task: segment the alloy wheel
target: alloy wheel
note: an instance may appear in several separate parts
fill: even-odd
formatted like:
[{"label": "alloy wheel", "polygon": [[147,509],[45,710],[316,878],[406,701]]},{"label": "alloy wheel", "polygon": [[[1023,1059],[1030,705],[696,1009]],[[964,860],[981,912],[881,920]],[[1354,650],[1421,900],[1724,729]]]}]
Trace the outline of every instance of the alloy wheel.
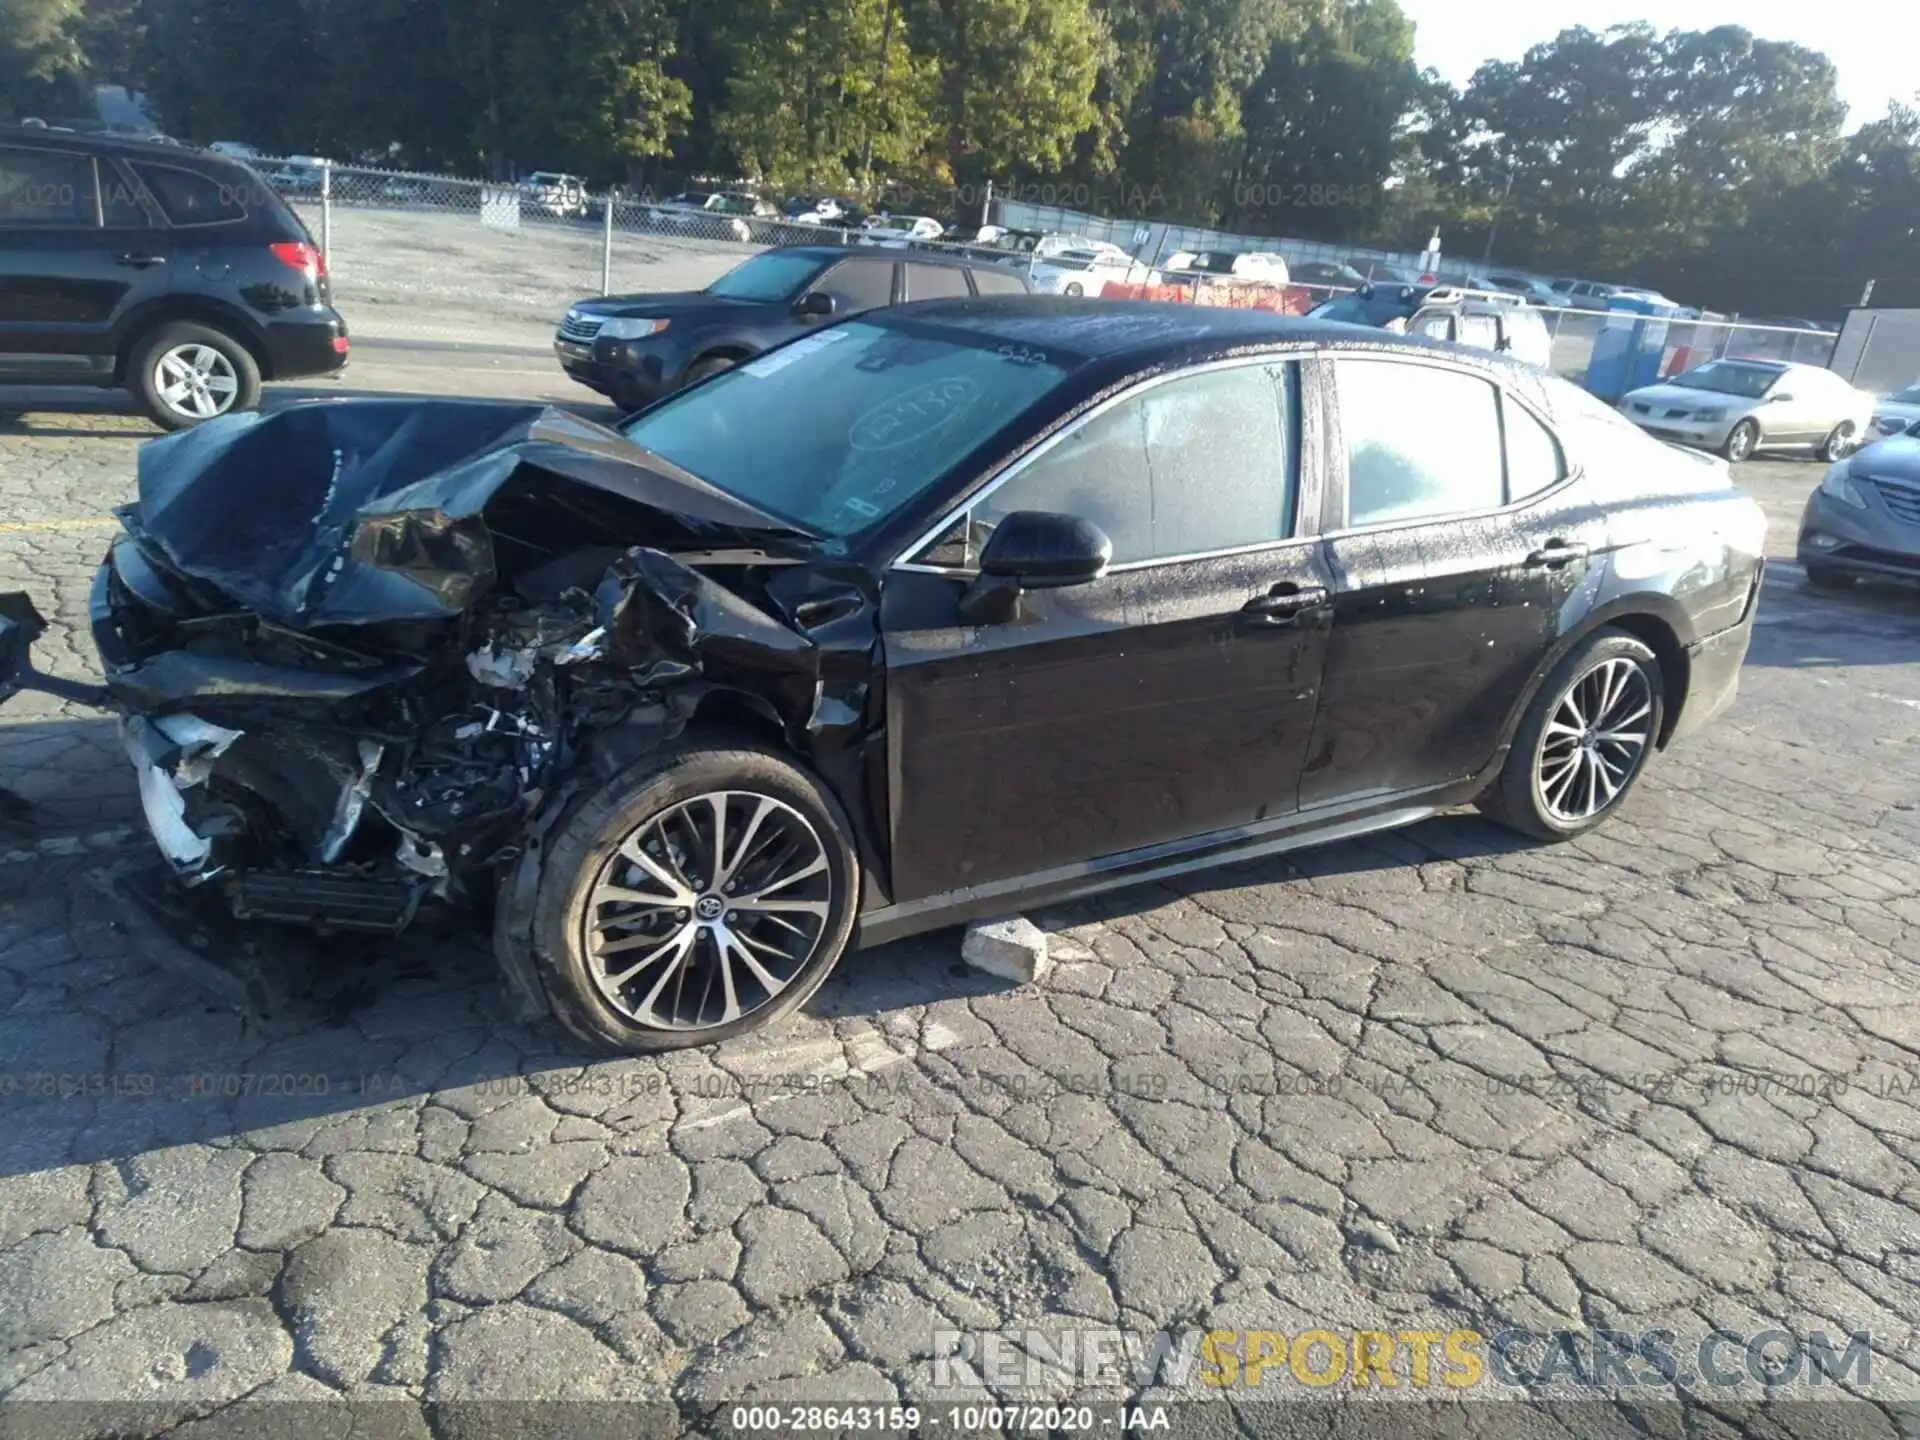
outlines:
[{"label": "alloy wheel", "polygon": [[1851,422],[1842,422],[1831,435],[1825,448],[1825,458],[1833,463],[1848,457],[1856,449],[1856,435],[1855,428]]},{"label": "alloy wheel", "polygon": [[765,1007],[795,982],[819,948],[831,913],[832,877],[825,845],[812,823],[792,806],[764,794],[720,790],[697,796],[647,819],[621,842],[594,882],[583,919],[583,949],[592,981],[610,1006],[642,1026],[679,1031],[702,1030],[732,1023]]},{"label": "alloy wheel", "polygon": [[166,351],[156,361],[156,390],[163,402],[176,413],[193,420],[212,419],[224,413],[233,406],[240,390],[239,378],[231,361],[217,349],[203,344],[188,343]]},{"label": "alloy wheel", "polygon": [[1751,456],[1756,444],[1756,433],[1749,423],[1743,422],[1735,427],[1728,440],[1728,458],[1736,462],[1743,461]]},{"label": "alloy wheel", "polygon": [[1613,805],[1644,762],[1652,742],[1653,698],[1651,686],[1641,665],[1631,658],[1617,657],[1603,661],[1577,678],[1562,696],[1542,734],[1535,765],[1535,782],[1546,814],[1562,825],[1582,825]]}]

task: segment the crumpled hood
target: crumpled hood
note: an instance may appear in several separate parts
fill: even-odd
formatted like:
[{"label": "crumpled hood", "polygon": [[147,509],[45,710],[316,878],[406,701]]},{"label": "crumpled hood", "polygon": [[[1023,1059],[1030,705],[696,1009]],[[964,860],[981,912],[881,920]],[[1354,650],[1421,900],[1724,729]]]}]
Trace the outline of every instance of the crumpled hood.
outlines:
[{"label": "crumpled hood", "polygon": [[[121,513],[130,532],[180,574],[206,583],[261,617],[292,629],[444,618],[462,613],[491,588],[498,574],[496,540],[483,519],[487,509],[508,494],[551,496],[553,507],[565,506],[574,487],[649,508],[691,533],[735,537],[789,531],[778,521],[630,443],[612,431],[551,407],[467,401],[354,400],[302,405],[267,415],[235,414],[145,446],[139,457],[139,504]],[[649,543],[647,535],[625,535],[625,543]]]}]

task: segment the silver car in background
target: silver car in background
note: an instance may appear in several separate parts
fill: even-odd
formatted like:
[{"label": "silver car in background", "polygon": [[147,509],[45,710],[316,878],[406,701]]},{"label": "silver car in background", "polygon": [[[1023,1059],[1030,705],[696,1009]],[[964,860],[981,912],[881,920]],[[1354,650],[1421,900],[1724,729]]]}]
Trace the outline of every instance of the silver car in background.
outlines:
[{"label": "silver car in background", "polygon": [[1920,582],[1920,420],[1909,429],[1883,439],[1832,465],[1805,507],[1796,553],[1810,583],[1820,588],[1843,588],[1864,575]]},{"label": "silver car in background", "polygon": [[1737,463],[1763,450],[1809,450],[1829,460],[1841,460],[1865,440],[1872,428],[1876,400],[1831,372],[1811,365],[1752,359],[1716,360],[1623,396],[1618,408],[1631,421],[1658,438],[1716,452]]}]

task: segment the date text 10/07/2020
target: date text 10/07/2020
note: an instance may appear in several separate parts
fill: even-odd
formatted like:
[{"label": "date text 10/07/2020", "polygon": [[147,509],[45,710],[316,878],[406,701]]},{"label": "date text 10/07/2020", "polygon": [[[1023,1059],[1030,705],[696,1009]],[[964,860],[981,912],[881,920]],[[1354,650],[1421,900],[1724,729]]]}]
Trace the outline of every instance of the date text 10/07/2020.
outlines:
[{"label": "date text 10/07/2020", "polygon": [[1173,1427],[1165,1405],[987,1404],[958,1404],[935,1407],[862,1405],[736,1405],[726,1417],[728,1431],[736,1436],[789,1434],[906,1433],[928,1434],[946,1431],[961,1435],[1056,1435],[1086,1433],[1168,1433]]}]

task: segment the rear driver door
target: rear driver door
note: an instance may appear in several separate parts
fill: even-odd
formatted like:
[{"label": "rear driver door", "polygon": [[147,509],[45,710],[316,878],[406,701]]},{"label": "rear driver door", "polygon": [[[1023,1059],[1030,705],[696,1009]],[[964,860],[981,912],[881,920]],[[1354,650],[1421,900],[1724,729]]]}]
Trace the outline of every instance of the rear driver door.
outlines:
[{"label": "rear driver door", "polygon": [[1606,543],[1604,518],[1573,483],[1557,440],[1540,419],[1478,368],[1414,356],[1339,356],[1332,360],[1339,458],[1324,526],[1335,608],[1321,705],[1302,781],[1301,804],[1308,808],[1431,791],[1476,775],[1495,756],[1507,720],[1558,640],[1569,602],[1594,573],[1592,558]]}]

